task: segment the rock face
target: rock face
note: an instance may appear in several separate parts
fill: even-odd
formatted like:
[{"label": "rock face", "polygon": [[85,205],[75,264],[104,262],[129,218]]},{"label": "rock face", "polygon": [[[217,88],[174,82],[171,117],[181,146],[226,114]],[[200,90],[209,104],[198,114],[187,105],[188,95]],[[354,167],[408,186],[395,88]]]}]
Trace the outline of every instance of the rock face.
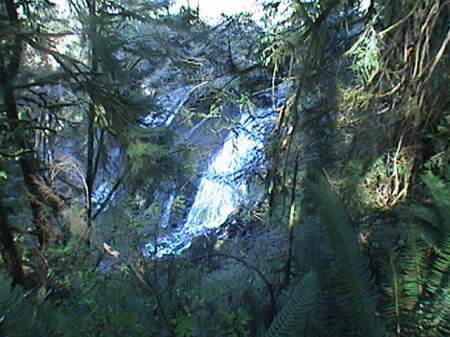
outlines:
[{"label": "rock face", "polygon": [[[183,164],[186,170],[178,174],[171,174],[170,181],[162,181],[155,184],[143,184],[138,191],[141,210],[138,221],[142,222],[145,228],[139,235],[144,240],[149,237],[153,238],[153,242],[144,242],[146,253],[155,253],[159,256],[170,254],[179,254],[189,247],[193,238],[201,236],[223,224],[235,210],[238,205],[245,203],[249,189],[248,184],[251,172],[255,165],[262,166],[264,159],[263,150],[266,137],[272,128],[276,104],[273,94],[261,94],[258,99],[260,108],[250,107],[243,108],[225,100],[218,102],[208,97],[230,79],[224,77],[208,83],[191,84],[178,88],[167,88],[153,95],[158,104],[157,110],[152,111],[150,106],[147,116],[142,119],[142,129],[156,129],[175,135],[173,151],[183,153]],[[97,203],[101,204],[103,197],[111,192],[112,186],[109,179],[97,182],[97,190],[94,196]],[[118,200],[125,194],[126,186],[122,190],[117,190],[114,198]],[[155,206],[150,219],[147,211],[150,204]],[[111,148],[110,155],[117,152],[117,148]],[[111,169],[106,171],[119,172]]]},{"label": "rock face", "polygon": [[[206,169],[201,174],[196,193],[184,224],[158,238],[156,244],[160,248],[155,248],[155,242],[146,244],[148,251],[153,251],[159,256],[170,254],[178,254],[190,247],[193,238],[204,235],[212,229],[217,228],[224,223],[235,210],[237,206],[243,204],[248,191],[247,180],[247,175],[257,162],[263,159],[262,152],[265,138],[271,127],[272,123],[273,109],[269,107],[256,110],[252,113],[242,113],[239,120],[229,133],[222,145],[212,157]],[[169,196],[165,215],[179,217],[179,212],[173,200]],[[173,213],[167,214],[167,208],[173,208]],[[171,223],[171,220],[163,219],[163,224]]]}]

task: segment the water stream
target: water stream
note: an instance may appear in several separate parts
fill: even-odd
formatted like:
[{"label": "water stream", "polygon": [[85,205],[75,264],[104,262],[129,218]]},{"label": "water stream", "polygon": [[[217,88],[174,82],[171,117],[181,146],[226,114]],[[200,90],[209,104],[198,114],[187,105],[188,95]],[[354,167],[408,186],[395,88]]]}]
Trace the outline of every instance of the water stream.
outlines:
[{"label": "water stream", "polygon": [[158,238],[156,247],[151,243],[146,243],[146,251],[159,257],[170,254],[179,254],[189,248],[193,238],[205,234],[209,231],[222,225],[233,212],[237,206],[244,202],[248,188],[245,175],[257,158],[262,159],[262,150],[266,136],[270,130],[272,123],[273,109],[258,109],[252,114],[244,113],[235,127],[228,136],[220,149],[215,155],[200,180],[194,201],[184,224],[180,229],[169,234]]}]

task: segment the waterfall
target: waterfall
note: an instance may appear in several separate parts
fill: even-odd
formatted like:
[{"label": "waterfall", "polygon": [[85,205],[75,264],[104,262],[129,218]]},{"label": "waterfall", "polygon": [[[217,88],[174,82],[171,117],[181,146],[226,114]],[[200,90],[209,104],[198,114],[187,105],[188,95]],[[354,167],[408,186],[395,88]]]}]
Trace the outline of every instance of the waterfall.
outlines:
[{"label": "waterfall", "polygon": [[[172,254],[179,254],[190,247],[193,238],[205,234],[212,229],[222,225],[239,204],[243,202],[247,192],[247,184],[244,175],[256,158],[261,156],[265,138],[271,127],[273,109],[259,109],[252,114],[244,113],[241,117],[236,127],[232,130],[220,149],[215,155],[200,180],[195,198],[184,225],[178,230],[162,237],[158,238],[157,257]],[[150,254],[156,250],[152,243],[146,243],[146,251]]]}]

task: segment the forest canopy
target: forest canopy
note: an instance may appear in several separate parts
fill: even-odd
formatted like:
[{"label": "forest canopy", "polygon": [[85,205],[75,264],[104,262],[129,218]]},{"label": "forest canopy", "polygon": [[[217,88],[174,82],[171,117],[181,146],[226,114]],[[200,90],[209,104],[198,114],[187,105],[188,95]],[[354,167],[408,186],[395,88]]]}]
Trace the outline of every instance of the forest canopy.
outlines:
[{"label": "forest canopy", "polygon": [[[446,0],[374,0],[258,1],[258,17],[249,12],[223,16],[216,22],[203,20],[202,7],[188,1],[176,9],[170,0],[2,0],[0,4],[0,336],[228,336],[447,336],[450,332],[450,142],[450,2]],[[206,195],[206,206],[215,210],[197,209],[196,197],[204,188],[203,177],[220,180],[221,169],[228,174],[222,190]],[[213,166],[221,153],[231,161]],[[228,153],[225,144],[234,138]],[[246,158],[230,158],[242,152]]]}]

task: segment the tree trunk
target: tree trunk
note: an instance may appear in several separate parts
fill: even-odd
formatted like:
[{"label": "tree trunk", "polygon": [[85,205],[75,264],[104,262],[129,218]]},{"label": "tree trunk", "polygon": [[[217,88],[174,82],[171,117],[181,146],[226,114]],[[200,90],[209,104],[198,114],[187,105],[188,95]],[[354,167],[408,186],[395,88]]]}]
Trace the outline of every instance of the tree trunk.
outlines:
[{"label": "tree trunk", "polygon": [[3,192],[1,189],[0,194],[0,244],[2,248],[1,251],[2,257],[7,268],[9,274],[13,279],[13,285],[19,284],[25,287],[25,276],[21,256],[17,247],[15,243],[13,234],[9,225],[8,218],[5,207],[3,203]]},{"label": "tree trunk", "polygon": [[[95,101],[96,101],[94,88],[89,88],[90,101],[88,111],[88,126],[87,149],[86,181],[87,189],[87,222],[89,229],[92,225],[93,211],[92,202],[93,192],[96,172],[95,167],[95,134],[96,130],[95,123]],[[96,11],[96,0],[87,1],[90,19],[89,36],[91,40],[91,72],[94,77],[96,72],[97,74],[99,61],[98,60],[98,54],[97,49],[94,44],[95,37],[97,33],[97,29],[95,21]]]},{"label": "tree trunk", "polygon": [[[22,150],[32,148],[27,135],[20,127],[21,123],[17,106],[14,89],[14,80],[19,70],[22,54],[22,42],[20,36],[16,34],[8,42],[6,46],[10,53],[2,53],[0,59],[0,81],[3,98],[3,106],[8,120],[9,132],[12,134],[15,146]],[[39,196],[39,187],[34,179],[37,175],[32,155],[24,153],[19,158],[19,163],[25,184],[30,194],[30,207],[32,211],[36,233],[41,248],[45,243],[45,217],[44,204]],[[9,25],[20,32],[20,24],[17,12],[16,6],[13,0],[4,0]]]}]

